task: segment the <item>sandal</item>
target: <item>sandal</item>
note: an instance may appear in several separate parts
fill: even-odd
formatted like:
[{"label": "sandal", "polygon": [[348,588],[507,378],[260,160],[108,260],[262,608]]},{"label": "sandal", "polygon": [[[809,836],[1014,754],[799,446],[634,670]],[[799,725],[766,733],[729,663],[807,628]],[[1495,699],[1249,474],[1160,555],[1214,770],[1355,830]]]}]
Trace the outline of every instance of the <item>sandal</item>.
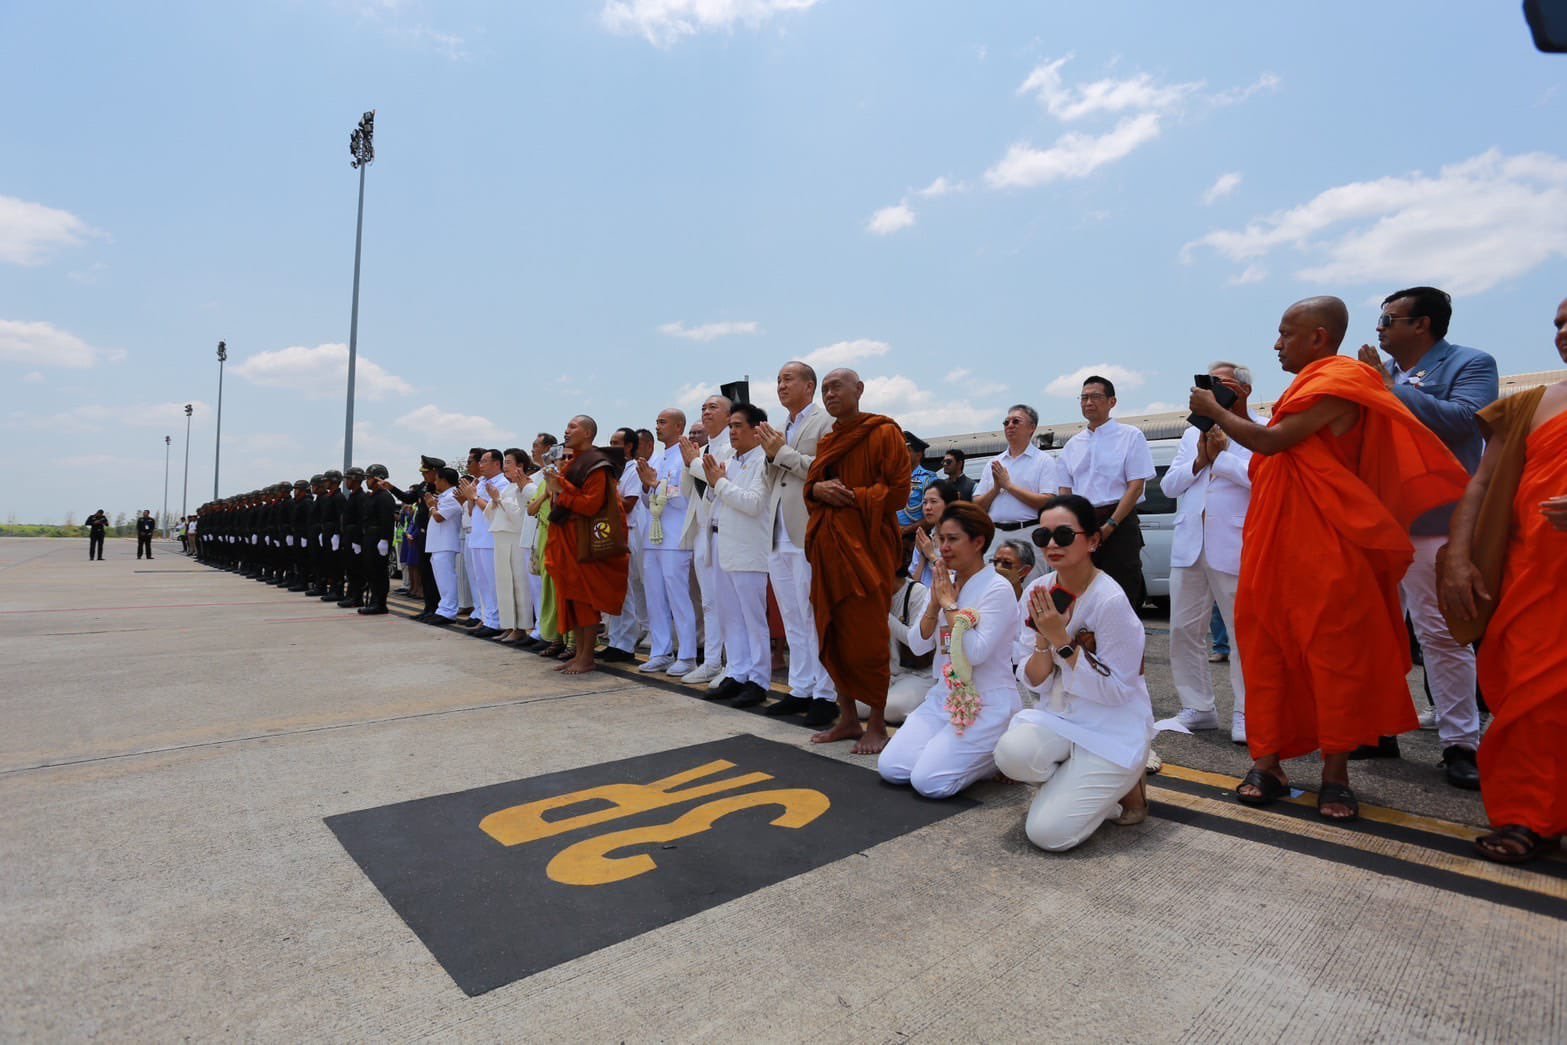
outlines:
[{"label": "sandal", "polygon": [[[1243,804],[1257,807],[1269,805],[1281,798],[1287,797],[1290,791],[1289,785],[1271,774],[1254,767],[1246,775],[1236,789],[1237,800]],[[1248,786],[1254,788],[1260,793],[1254,796],[1241,793],[1240,788]]]},{"label": "sandal", "polygon": [[[1321,818],[1334,822],[1348,822],[1358,819],[1359,813],[1358,800],[1350,787],[1344,784],[1333,783],[1324,781],[1318,793],[1317,809]],[[1323,807],[1328,805],[1342,805],[1350,808],[1350,814],[1342,816],[1333,816],[1323,812]]]},{"label": "sandal", "polygon": [[1550,837],[1542,836],[1523,825],[1506,825],[1496,829],[1491,833],[1476,839],[1474,845],[1483,857],[1494,862],[1509,864],[1520,864],[1539,858],[1560,846],[1560,836]]},{"label": "sandal", "polygon": [[1111,821],[1116,825],[1121,826],[1131,826],[1141,823],[1147,819],[1149,812],[1147,800],[1146,777],[1138,780],[1135,790],[1142,800],[1143,804],[1139,807],[1128,808],[1123,801],[1120,814]]}]

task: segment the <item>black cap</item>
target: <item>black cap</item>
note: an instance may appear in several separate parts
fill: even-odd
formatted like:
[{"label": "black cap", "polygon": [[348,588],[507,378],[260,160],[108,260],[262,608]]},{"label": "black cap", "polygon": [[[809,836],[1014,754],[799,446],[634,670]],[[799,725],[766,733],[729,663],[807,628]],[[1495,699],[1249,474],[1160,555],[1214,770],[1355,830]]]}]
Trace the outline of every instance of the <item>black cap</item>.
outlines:
[{"label": "black cap", "polygon": [[308,480],[300,479],[293,482],[293,488],[296,490],[308,490],[311,484]]},{"label": "black cap", "polygon": [[345,478],[356,478],[363,479],[366,475],[366,470],[358,466],[352,466],[345,471]]},{"label": "black cap", "polygon": [[326,480],[324,475],[320,473],[312,475],[309,481],[312,486],[323,484]]},{"label": "black cap", "polygon": [[372,464],[365,470],[364,474],[380,479],[389,479],[389,471],[384,465],[378,464]]},{"label": "black cap", "polygon": [[344,478],[342,472],[335,469],[331,469],[323,473],[323,479],[328,482],[341,482]]},{"label": "black cap", "polygon": [[446,466],[446,462],[442,459],[426,455],[421,455],[420,471],[431,470],[438,471]]},{"label": "black cap", "polygon": [[911,432],[905,431],[904,433],[907,446],[911,449],[918,451],[922,453],[928,448],[930,444]]}]

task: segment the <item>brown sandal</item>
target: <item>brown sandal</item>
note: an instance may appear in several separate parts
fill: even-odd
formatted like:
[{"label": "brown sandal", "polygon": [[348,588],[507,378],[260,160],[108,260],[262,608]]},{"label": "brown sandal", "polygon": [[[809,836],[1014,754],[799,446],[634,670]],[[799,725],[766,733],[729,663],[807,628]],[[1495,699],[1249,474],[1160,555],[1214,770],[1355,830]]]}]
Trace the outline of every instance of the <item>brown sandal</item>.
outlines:
[{"label": "brown sandal", "polygon": [[1147,799],[1146,776],[1138,780],[1137,786],[1133,790],[1142,798],[1142,806],[1133,808],[1128,808],[1123,800],[1121,804],[1122,813],[1113,819],[1112,823],[1121,826],[1131,826],[1141,823],[1147,819],[1149,812]]},{"label": "brown sandal", "polygon": [[1561,836],[1551,837],[1542,836],[1522,825],[1505,825],[1475,840],[1474,845],[1481,855],[1490,861],[1507,864],[1521,864],[1541,857],[1559,848]]}]

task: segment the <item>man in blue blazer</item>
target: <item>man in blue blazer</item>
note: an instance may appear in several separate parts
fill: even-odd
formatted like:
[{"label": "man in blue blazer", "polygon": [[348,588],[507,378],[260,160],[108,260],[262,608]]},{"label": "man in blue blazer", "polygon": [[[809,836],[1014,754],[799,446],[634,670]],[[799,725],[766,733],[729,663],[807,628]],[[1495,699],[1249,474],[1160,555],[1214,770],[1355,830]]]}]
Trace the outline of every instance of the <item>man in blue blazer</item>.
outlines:
[{"label": "man in blue blazer", "polygon": [[[1499,397],[1498,365],[1490,354],[1446,341],[1452,310],[1450,296],[1434,287],[1415,287],[1394,292],[1384,299],[1377,325],[1380,346],[1392,359],[1385,363],[1377,349],[1362,345],[1359,358],[1379,372],[1389,390],[1443,441],[1472,475],[1478,466],[1485,445],[1475,415]],[[1435,554],[1446,541],[1453,505],[1431,511],[1414,522],[1411,533],[1416,556],[1401,585],[1402,596],[1421,647],[1443,752],[1443,764],[1448,782],[1460,788],[1478,789],[1480,782],[1475,756],[1480,737],[1474,651],[1453,641],[1437,604]],[[1384,738],[1380,753],[1397,754],[1396,739]]]}]

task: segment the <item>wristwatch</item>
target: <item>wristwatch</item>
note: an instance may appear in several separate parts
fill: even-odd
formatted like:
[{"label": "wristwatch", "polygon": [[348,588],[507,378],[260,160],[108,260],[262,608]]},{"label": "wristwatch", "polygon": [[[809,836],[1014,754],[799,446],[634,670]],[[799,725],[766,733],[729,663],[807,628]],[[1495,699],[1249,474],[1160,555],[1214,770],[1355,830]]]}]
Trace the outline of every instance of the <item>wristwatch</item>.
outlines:
[{"label": "wristwatch", "polygon": [[1112,530],[1118,527],[1118,522],[1112,517],[1106,520],[1102,525],[1102,527],[1107,527]]},{"label": "wristwatch", "polygon": [[1071,643],[1055,648],[1055,653],[1056,657],[1063,661],[1069,661],[1075,651],[1075,647]]}]

